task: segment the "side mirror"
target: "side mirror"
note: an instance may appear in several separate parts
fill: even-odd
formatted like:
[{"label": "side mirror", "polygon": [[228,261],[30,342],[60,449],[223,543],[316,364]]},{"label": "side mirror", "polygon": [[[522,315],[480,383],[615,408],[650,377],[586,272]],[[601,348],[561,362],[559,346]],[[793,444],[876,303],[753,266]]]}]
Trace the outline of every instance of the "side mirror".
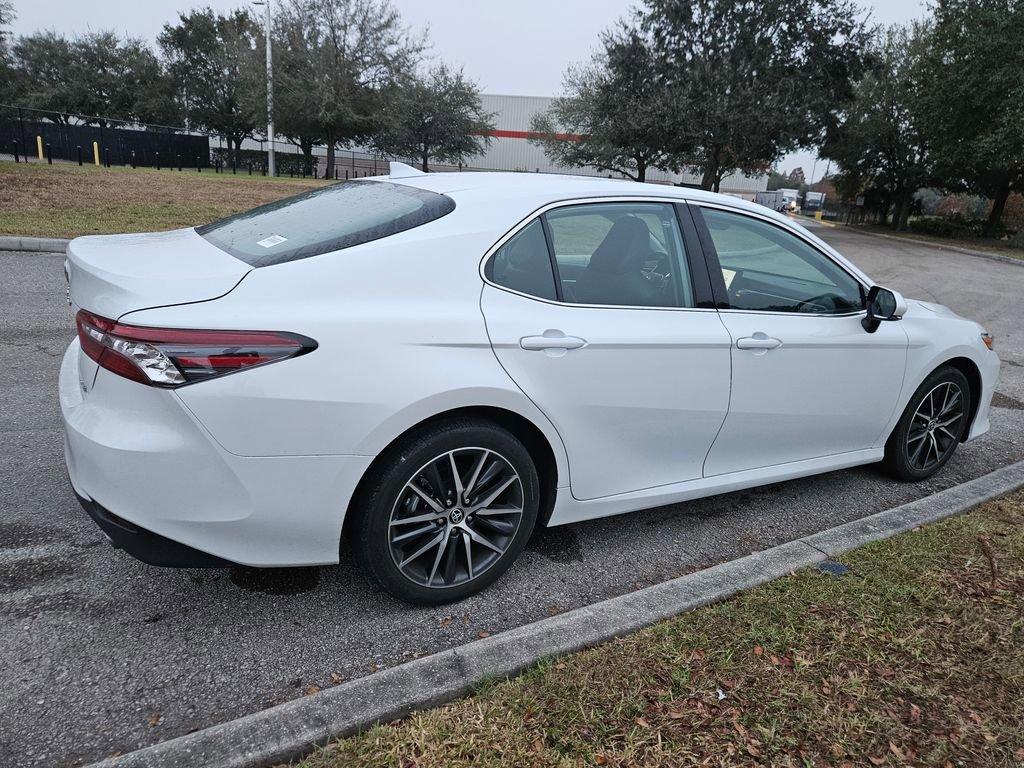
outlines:
[{"label": "side mirror", "polygon": [[892,290],[875,285],[869,291],[866,298],[866,307],[867,315],[862,321],[862,325],[868,333],[874,333],[882,321],[899,320],[907,310],[906,303],[900,294]]}]

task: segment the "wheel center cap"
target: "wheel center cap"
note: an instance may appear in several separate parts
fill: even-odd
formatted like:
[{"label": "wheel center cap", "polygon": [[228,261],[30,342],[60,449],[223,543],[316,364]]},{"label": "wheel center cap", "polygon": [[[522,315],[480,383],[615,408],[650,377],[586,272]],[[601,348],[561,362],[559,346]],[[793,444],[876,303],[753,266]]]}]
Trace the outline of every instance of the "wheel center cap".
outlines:
[{"label": "wheel center cap", "polygon": [[450,522],[454,525],[461,523],[465,515],[462,509],[456,508],[451,510],[449,514],[449,518]]}]

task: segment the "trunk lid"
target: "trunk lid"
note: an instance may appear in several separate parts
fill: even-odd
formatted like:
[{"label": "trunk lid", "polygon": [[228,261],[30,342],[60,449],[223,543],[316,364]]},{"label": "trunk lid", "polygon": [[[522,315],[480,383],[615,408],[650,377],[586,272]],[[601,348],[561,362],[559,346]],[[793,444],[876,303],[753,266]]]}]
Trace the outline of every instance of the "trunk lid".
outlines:
[{"label": "trunk lid", "polygon": [[114,320],[132,311],[153,307],[202,301],[222,296],[236,286],[252,267],[209,243],[191,228],[154,233],[78,237],[67,248],[67,262],[71,301],[76,308],[82,308]]}]

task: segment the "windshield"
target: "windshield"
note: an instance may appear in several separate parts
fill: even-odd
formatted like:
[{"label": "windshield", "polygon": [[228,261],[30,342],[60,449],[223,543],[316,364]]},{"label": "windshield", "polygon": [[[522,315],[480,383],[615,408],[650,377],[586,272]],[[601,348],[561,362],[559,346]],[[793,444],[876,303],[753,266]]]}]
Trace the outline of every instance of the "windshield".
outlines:
[{"label": "windshield", "polygon": [[331,185],[266,205],[196,228],[198,233],[214,245],[256,268],[305,258],[357,245],[388,236],[422,225],[450,213],[456,206],[452,199],[438,193],[384,181],[354,180]]}]

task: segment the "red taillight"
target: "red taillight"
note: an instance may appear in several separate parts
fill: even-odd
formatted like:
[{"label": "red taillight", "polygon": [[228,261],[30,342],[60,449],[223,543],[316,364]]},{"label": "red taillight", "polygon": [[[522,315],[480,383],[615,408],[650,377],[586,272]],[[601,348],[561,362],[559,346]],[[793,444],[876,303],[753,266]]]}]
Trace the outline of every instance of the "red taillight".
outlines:
[{"label": "red taillight", "polygon": [[314,340],[297,334],[268,331],[201,330],[141,327],[121,324],[82,310],[76,316],[78,334],[83,351],[102,367],[127,378],[152,386],[175,387],[251,367],[290,358],[312,351],[317,346]]}]

